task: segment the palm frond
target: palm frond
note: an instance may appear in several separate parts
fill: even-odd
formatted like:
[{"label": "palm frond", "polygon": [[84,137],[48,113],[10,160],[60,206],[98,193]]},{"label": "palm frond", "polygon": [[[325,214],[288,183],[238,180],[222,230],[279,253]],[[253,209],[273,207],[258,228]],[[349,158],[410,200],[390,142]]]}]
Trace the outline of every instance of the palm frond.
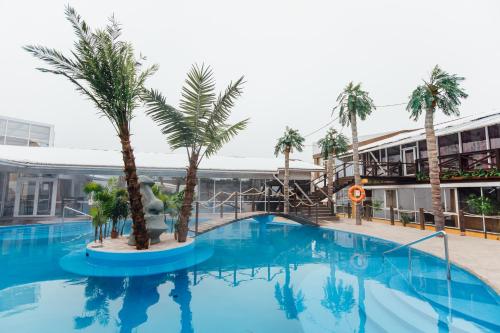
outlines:
[{"label": "palm frond", "polygon": [[298,130],[290,128],[287,126],[284,133],[282,137],[279,138],[275,147],[274,153],[277,157],[280,153],[284,153],[286,150],[293,151],[294,149],[301,152],[303,149],[305,138],[300,134]]},{"label": "palm frond", "polygon": [[211,133],[207,141],[207,145],[204,153],[208,157],[212,156],[216,153],[227,143],[241,131],[245,129],[248,125],[249,119],[247,118],[232,125],[223,127],[218,129],[215,133]]},{"label": "palm frond", "polygon": [[146,114],[150,116],[157,124],[160,128],[162,133],[166,135],[169,143],[172,149],[177,149],[183,147],[189,147],[193,144],[195,137],[194,131],[190,124],[186,122],[185,117],[182,112],[167,104],[165,97],[158,91],[152,89],[148,91],[145,91],[142,97],[146,107]]},{"label": "palm frond", "polygon": [[72,7],[67,6],[65,11],[67,19],[72,26],[76,36],[73,50],[70,51],[71,57],[65,55],[59,51],[42,46],[32,45],[25,46],[24,49],[43,61],[47,64],[49,68],[38,68],[43,72],[64,76],[76,86],[77,91],[81,93],[94,102],[96,107],[112,124],[119,135],[123,132],[129,133],[134,109],[138,106],[145,81],[150,76],[156,71],[157,66],[153,65],[145,70],[141,70],[141,62],[134,55],[132,44],[120,40],[121,28],[118,22],[111,16],[109,24],[103,29],[92,30],[88,25]]},{"label": "palm frond", "polygon": [[430,79],[415,89],[410,96],[408,104],[406,108],[413,120],[417,120],[424,110],[432,110],[434,113],[436,108],[440,109],[445,115],[454,115],[458,116],[460,113],[459,108],[462,100],[468,97],[467,93],[461,88],[460,83],[466,79],[454,74],[450,74],[444,71],[436,64],[431,73]]},{"label": "palm frond", "polygon": [[219,95],[216,101],[213,106],[213,110],[210,115],[207,121],[207,127],[211,128],[218,125],[217,124],[223,123],[227,120],[230,115],[231,110],[234,106],[236,98],[240,96],[242,92],[242,88],[243,82],[244,77],[242,76],[236,81],[229,84],[224,93]]},{"label": "palm frond", "polygon": [[344,89],[337,99],[337,105],[333,108],[332,115],[337,109],[339,113],[339,123],[343,126],[350,126],[351,118],[353,114],[360,118],[361,120],[365,120],[367,116],[371,114],[372,111],[376,109],[372,99],[366,91],[362,90],[361,83],[355,85],[351,81]]},{"label": "palm frond", "polygon": [[331,128],[327,132],[324,137],[320,139],[317,143],[321,150],[321,155],[324,159],[328,159],[330,155],[338,156],[346,152],[348,149],[349,142],[347,137],[341,133],[338,133],[335,129]]}]

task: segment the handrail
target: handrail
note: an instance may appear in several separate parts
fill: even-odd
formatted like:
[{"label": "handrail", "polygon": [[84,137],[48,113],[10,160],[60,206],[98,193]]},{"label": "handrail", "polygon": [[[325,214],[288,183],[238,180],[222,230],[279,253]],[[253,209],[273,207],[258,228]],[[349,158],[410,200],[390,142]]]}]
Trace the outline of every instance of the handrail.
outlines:
[{"label": "handrail", "polygon": [[62,215],[62,223],[64,223],[65,215],[65,213],[66,209],[82,215],[88,217],[92,218],[92,216],[81,211],[80,211],[68,206],[64,206],[63,208]]},{"label": "handrail", "polygon": [[[440,235],[443,236],[444,245],[445,259],[447,266],[447,279],[450,280],[451,278],[451,266],[449,257],[448,238],[448,234],[444,231],[438,231],[436,232],[416,240],[396,247],[390,250],[383,252],[384,256],[390,253],[406,247],[408,247],[426,240]],[[409,268],[411,271],[411,253],[409,250]],[[411,250],[411,248],[408,249]]]},{"label": "handrail", "polygon": [[309,202],[312,206],[313,202],[305,192],[300,186],[297,182],[294,181],[294,184],[305,197]]}]

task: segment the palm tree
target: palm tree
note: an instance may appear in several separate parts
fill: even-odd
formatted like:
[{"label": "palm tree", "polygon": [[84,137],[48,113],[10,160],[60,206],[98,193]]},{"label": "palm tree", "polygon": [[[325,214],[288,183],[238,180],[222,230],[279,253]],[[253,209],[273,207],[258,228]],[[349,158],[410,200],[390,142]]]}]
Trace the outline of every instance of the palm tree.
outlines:
[{"label": "palm tree", "polygon": [[319,140],[318,144],[321,150],[321,154],[324,160],[327,160],[327,190],[329,201],[331,201],[333,197],[334,171],[336,166],[335,165],[335,159],[337,156],[347,152],[349,143],[347,137],[341,133],[338,133],[334,128],[330,128],[324,137]]},{"label": "palm tree", "polygon": [[172,149],[185,148],[189,161],[184,192],[183,203],[178,221],[178,242],[185,242],[187,237],[189,219],[191,214],[197,177],[197,170],[203,158],[212,156],[242,130],[246,128],[248,118],[231,125],[227,123],[236,99],[242,92],[243,77],[229,84],[225,91],[216,96],[215,91],[215,80],[210,66],[193,65],[183,87],[179,110],[167,104],[163,95],[155,90],[146,91],[143,97],[147,107],[146,113],[161,127],[162,133],[166,135]]},{"label": "palm tree", "polygon": [[437,64],[432,71],[429,81],[424,80],[424,84],[417,87],[412,93],[406,108],[413,120],[418,120],[423,111],[425,111],[425,125],[426,139],[432,200],[432,204],[436,229],[439,230],[444,230],[444,217],[441,202],[440,175],[436,137],[434,127],[434,114],[438,107],[445,115],[449,116],[454,115],[458,116],[460,113],[458,108],[461,103],[461,99],[467,98],[468,96],[459,84],[466,78],[444,72]]},{"label": "palm tree", "polygon": [[[350,126],[352,133],[353,166],[354,170],[354,180],[356,185],[361,185],[361,182],[359,166],[359,154],[358,149],[359,145],[358,141],[357,124],[357,116],[363,121],[376,108],[369,94],[361,88],[361,83],[355,85],[351,81],[345,88],[343,92],[337,97],[337,106],[335,106],[332,113],[337,109],[339,110],[339,121],[342,126]],[[361,206],[357,204],[356,213],[356,224],[361,226]]]},{"label": "palm tree", "polygon": [[141,70],[143,57],[137,59],[134,55],[134,50],[130,43],[120,40],[121,30],[120,26],[112,16],[109,24],[103,29],[92,30],[74,9],[68,6],[65,11],[67,19],[71,23],[77,38],[70,58],[57,50],[37,45],[24,46],[24,49],[48,64],[50,68],[37,68],[43,72],[63,76],[76,86],[76,90],[92,101],[99,113],[111,122],[121,143],[124,166],[136,244],[136,249],[146,249],[148,245],[148,239],[134,155],[130,140],[130,123],[135,109],[139,103],[145,80],[157,70],[157,66],[153,65],[145,70]]},{"label": "palm tree", "polygon": [[283,136],[279,138],[275,148],[274,154],[277,156],[281,153],[284,154],[285,158],[284,183],[283,189],[284,195],[284,212],[286,215],[289,211],[289,165],[290,153],[292,153],[294,148],[297,152],[302,152],[304,144],[305,139],[300,135],[299,131],[291,128],[287,126]]}]

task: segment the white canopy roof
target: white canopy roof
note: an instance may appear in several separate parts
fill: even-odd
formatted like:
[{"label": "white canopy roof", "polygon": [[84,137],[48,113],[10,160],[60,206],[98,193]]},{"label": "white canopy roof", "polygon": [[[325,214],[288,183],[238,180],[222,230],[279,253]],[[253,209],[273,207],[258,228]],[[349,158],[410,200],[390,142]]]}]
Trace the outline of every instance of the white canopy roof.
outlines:
[{"label": "white canopy roof", "polygon": [[[435,125],[436,136],[441,136],[449,134],[483,127],[495,124],[500,124],[500,113],[491,113],[487,114],[478,114],[455,119],[441,123]],[[359,152],[366,152],[414,142],[422,140],[425,140],[425,129],[422,128],[409,132],[402,133],[389,138],[377,141],[360,147]],[[348,153],[352,154],[352,149]]]},{"label": "white canopy roof", "polygon": [[[54,173],[114,174],[122,174],[123,166],[122,155],[120,151],[110,150],[103,150],[45,147],[32,147],[0,145],[0,165],[8,168],[21,169],[29,169],[25,172]],[[200,176],[210,176],[215,177],[219,176],[249,177],[253,175],[273,175],[284,167],[284,158],[232,157],[214,156],[210,158],[204,158],[198,172]],[[135,152],[136,164],[139,173],[168,176],[184,176],[187,166],[187,154]],[[290,170],[297,172],[308,172],[322,170],[320,166],[298,160],[290,160]]]}]

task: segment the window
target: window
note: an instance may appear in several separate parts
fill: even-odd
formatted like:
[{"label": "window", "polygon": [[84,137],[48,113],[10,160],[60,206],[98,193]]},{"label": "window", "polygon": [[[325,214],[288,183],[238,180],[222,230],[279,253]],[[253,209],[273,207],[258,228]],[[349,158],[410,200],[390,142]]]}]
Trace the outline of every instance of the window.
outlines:
[{"label": "window", "polygon": [[5,136],[6,130],[7,121],[2,119],[0,119],[0,136]]},{"label": "window", "polygon": [[462,150],[464,153],[473,152],[479,151],[487,149],[486,144],[486,136],[484,127],[483,128],[475,129],[467,131],[461,133],[462,146]]},{"label": "window", "polygon": [[439,155],[443,156],[453,154],[457,154],[459,151],[459,144],[458,133],[454,133],[449,135],[438,137],[439,153]]},{"label": "window", "polygon": [[44,126],[35,125],[31,125],[30,132],[30,140],[29,145],[32,146],[48,146],[50,141],[50,127]]},{"label": "window", "polygon": [[10,121],[8,122],[7,131],[7,137],[25,138],[27,139],[29,135],[29,124],[15,121]]},{"label": "window", "polygon": [[391,147],[387,149],[388,158],[388,162],[400,162],[400,147],[398,146],[396,147]]},{"label": "window", "polygon": [[390,208],[391,206],[395,208],[397,208],[396,190],[387,190],[385,191],[386,197],[386,208]]},{"label": "window", "polygon": [[11,137],[7,136],[6,139],[5,144],[9,145],[26,146],[28,143],[28,139],[26,138],[21,138]]},{"label": "window", "polygon": [[[480,128],[467,131],[461,133],[462,145],[462,149],[463,153],[472,153],[487,150],[486,139],[486,135],[485,128]],[[487,157],[486,153],[477,153],[475,154],[467,154],[465,157],[467,161],[466,169],[478,169],[482,168],[485,169],[489,168]]]},{"label": "window", "polygon": [[496,124],[498,125],[489,126],[488,129],[488,133],[490,141],[490,147],[491,149],[495,149],[500,148],[500,124]]},{"label": "window", "polygon": [[419,158],[423,159],[428,157],[427,150],[427,145],[425,140],[422,140],[418,142]]}]

